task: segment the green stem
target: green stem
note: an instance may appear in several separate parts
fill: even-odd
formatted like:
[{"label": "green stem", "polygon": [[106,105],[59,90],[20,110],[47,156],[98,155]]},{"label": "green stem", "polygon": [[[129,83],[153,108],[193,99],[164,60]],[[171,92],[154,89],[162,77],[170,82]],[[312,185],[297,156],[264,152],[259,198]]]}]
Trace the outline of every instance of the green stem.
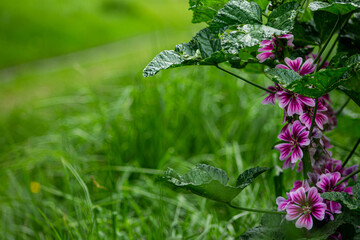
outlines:
[{"label": "green stem", "polygon": [[246,208],[235,206],[230,203],[228,203],[228,206],[232,207],[232,208],[244,211],[254,212],[263,213],[273,214],[282,215],[286,215],[286,213],[285,212],[281,212],[268,210],[254,209]]},{"label": "green stem", "polygon": [[311,124],[310,129],[308,136],[308,137],[311,141],[311,138],[313,130],[315,123],[316,116],[317,112],[318,104],[318,98],[316,98],[315,101],[315,105],[313,115]]},{"label": "green stem", "polygon": [[276,93],[272,91],[263,87],[252,82],[244,78],[229,71],[217,65],[215,65],[217,68],[237,78],[249,84],[254,86],[267,92],[275,94]]},{"label": "green stem", "polygon": [[326,48],[333,36],[336,31],[340,18],[340,16],[338,16],[337,20],[330,34],[325,43],[320,50],[317,57],[315,58],[314,63],[314,64],[318,64],[317,63],[319,60],[322,54]]},{"label": "green stem", "polygon": [[308,173],[313,171],[312,168],[311,160],[309,151],[309,147],[305,147],[303,150],[303,157],[302,161],[303,165],[303,176],[304,180],[307,179],[308,179]]},{"label": "green stem", "polygon": [[360,138],[359,138],[352,150],[349,154],[348,156],[342,165],[343,168],[348,162],[351,158],[354,153],[355,153],[356,149],[360,143]]},{"label": "green stem", "polygon": [[338,34],[337,38],[336,38],[331,47],[327,53],[327,54],[321,63],[321,64],[318,65],[316,71],[318,71],[324,64],[327,60],[331,54],[336,45],[336,44],[340,37],[340,34]]},{"label": "green stem", "polygon": [[355,175],[360,172],[360,169],[356,171],[347,176],[336,184],[334,187],[334,188],[338,186],[349,179]]},{"label": "green stem", "polygon": [[350,96],[346,101],[340,108],[338,111],[336,111],[335,115],[337,116],[342,112],[345,107],[350,101],[350,99],[351,101]]}]

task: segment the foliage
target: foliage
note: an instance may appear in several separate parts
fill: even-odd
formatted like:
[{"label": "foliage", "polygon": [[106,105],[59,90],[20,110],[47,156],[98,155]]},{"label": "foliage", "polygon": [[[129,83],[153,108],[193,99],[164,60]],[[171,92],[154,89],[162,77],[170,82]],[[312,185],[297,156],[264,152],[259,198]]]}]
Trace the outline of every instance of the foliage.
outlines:
[{"label": "foliage", "polygon": [[[296,224],[281,220],[281,216],[274,224],[263,221],[261,225],[248,230],[240,239],[328,239],[332,234],[347,237],[351,239],[355,237],[354,219],[358,216],[355,210],[359,209],[356,192],[354,199],[345,192],[348,181],[339,186],[335,184],[347,176],[346,172],[354,172],[357,166],[345,168],[340,161],[335,161],[328,152],[329,140],[322,134],[336,127],[336,114],[332,108],[329,93],[336,89],[340,90],[351,98],[360,107],[359,79],[358,74],[360,63],[359,54],[346,47],[346,42],[350,42],[357,48],[359,31],[355,31],[359,15],[353,14],[360,10],[360,3],[356,0],[321,2],[315,1],[311,2],[271,1],[271,5],[265,1],[230,0],[226,1],[196,1],[197,5],[191,5],[190,9],[194,10],[193,22],[206,22],[209,26],[202,30],[188,43],[178,44],[174,51],[164,51],[157,55],[145,68],[143,74],[146,77],[152,76],[165,69],[190,65],[212,65],[229,74],[264,91],[268,94],[262,103],[274,105],[276,99],[284,112],[283,123],[287,123],[280,132],[278,137],[281,141],[273,147],[280,152],[280,160],[284,161],[283,169],[294,168],[299,161],[299,171],[303,170],[303,181],[294,182],[294,188],[287,194],[287,198],[280,197],[276,199],[280,213],[275,213],[270,210],[249,209],[232,205],[231,201],[242,191],[243,176],[239,176],[235,187],[226,185],[229,179],[224,171],[207,165],[198,165],[182,177],[170,168],[162,179],[172,185],[210,199],[225,203],[240,210],[278,214],[285,214],[288,221],[296,220]],[[263,73],[276,84],[265,88],[218,65],[221,64],[245,71],[252,64],[260,64],[264,67],[251,70],[259,74]],[[295,230],[298,228],[307,228],[308,232]],[[338,44],[336,56],[332,52]],[[249,184],[254,180],[251,176]],[[281,189],[275,191],[282,193]]]}]

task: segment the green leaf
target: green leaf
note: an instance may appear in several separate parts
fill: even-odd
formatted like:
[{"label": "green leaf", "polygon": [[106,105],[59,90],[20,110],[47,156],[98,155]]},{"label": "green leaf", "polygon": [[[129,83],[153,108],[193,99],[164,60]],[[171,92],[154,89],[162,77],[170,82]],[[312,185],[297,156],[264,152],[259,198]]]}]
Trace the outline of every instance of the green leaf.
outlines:
[{"label": "green leaf", "polygon": [[261,8],[264,12],[267,8],[270,2],[269,0],[254,0],[253,2],[257,3]]},{"label": "green leaf", "polygon": [[310,22],[311,23],[297,23],[295,24],[293,30],[292,28],[292,33],[294,36],[294,44],[297,45],[303,46],[312,45],[316,45],[321,42],[320,41],[319,34],[316,30],[314,25]]},{"label": "green leaf", "polygon": [[197,33],[196,36],[188,43],[183,43],[176,46],[175,51],[171,50],[167,50],[162,52],[155,57],[145,68],[143,72],[144,77],[154,76],[156,74],[160,71],[165,69],[189,65],[211,65],[225,61],[224,55],[221,49],[221,42],[219,38],[217,33],[213,31],[208,28],[206,28]]},{"label": "green leaf", "polygon": [[354,11],[358,11],[360,8],[360,1],[356,0],[344,0],[340,1],[331,1],[331,3],[316,1],[313,2],[309,4],[309,9],[313,11],[325,11],[338,15],[344,15]]},{"label": "green leaf", "polygon": [[146,67],[143,72],[143,76],[146,77],[152,76],[159,72],[160,70],[177,67],[185,65],[185,63],[184,65],[185,60],[179,53],[172,50],[165,50],[156,56]]},{"label": "green leaf", "polygon": [[249,47],[257,46],[261,41],[265,39],[269,39],[273,38],[273,35],[281,35],[288,32],[276,29],[268,26],[256,24],[246,24],[236,28],[236,30],[230,30],[224,33],[221,37],[221,44],[223,49],[225,53],[235,55],[239,54],[240,50],[244,48]]},{"label": "green leaf", "polygon": [[245,0],[232,0],[225,4],[224,8],[220,9],[210,24],[211,27],[219,29],[225,29],[235,25],[248,24],[261,24],[262,20],[261,9],[259,5],[253,2],[249,2]]},{"label": "green leaf", "polygon": [[247,170],[238,176],[236,183],[236,187],[238,188],[242,188],[242,189],[246,187],[252,183],[256,177],[268,170],[268,168],[260,167],[256,167]]},{"label": "green leaf", "polygon": [[346,55],[338,54],[334,60],[332,58],[332,60],[331,64],[335,65],[344,66],[348,67],[349,70],[344,74],[344,78],[348,78],[349,80],[345,82],[340,86],[338,88],[351,98],[359,107],[360,105],[360,54],[356,54],[350,57]]},{"label": "green leaf", "polygon": [[[322,11],[318,11],[314,13],[314,20],[315,26],[318,32],[318,36],[320,39],[322,44],[323,43],[326,41],[330,34],[338,19],[338,16],[329,12]],[[342,24],[338,24],[339,28],[341,25]],[[341,20],[340,18],[339,23]]]},{"label": "green leaf", "polygon": [[310,74],[302,77],[298,74],[291,70],[283,69],[279,69],[275,68],[266,70],[266,73],[272,78],[274,82],[279,83],[283,87],[288,90],[301,95],[313,98],[317,98],[322,96],[331,91],[348,79],[342,78],[344,74],[349,68],[343,67],[345,68],[331,69],[323,69],[313,74]]},{"label": "green leaf", "polygon": [[289,2],[284,4],[272,11],[268,18],[267,26],[268,25],[269,26],[280,30],[289,31],[293,28],[295,19],[297,14],[296,8],[300,5],[296,2]]},{"label": "green leaf", "polygon": [[321,197],[328,200],[338,202],[347,207],[351,210],[360,210],[360,203],[358,200],[351,198],[351,197],[348,193],[342,192],[326,192],[321,194]]},{"label": "green leaf", "polygon": [[351,54],[351,53],[356,52],[360,52],[360,13],[356,13],[349,21],[341,31],[340,34],[339,42],[338,47],[338,52],[347,52]]},{"label": "green leaf", "polygon": [[236,187],[231,186],[227,185],[229,178],[226,173],[222,170],[208,165],[202,164],[197,164],[196,167],[187,172],[185,175],[181,176],[172,169],[168,169],[162,179],[168,183],[179,188],[184,189],[193,193],[216,201],[228,203],[232,201],[245,187],[252,183],[255,178],[262,173],[268,169],[262,168],[257,167],[246,171],[239,176]]},{"label": "green leaf", "polygon": [[217,13],[219,9],[223,7],[229,0],[189,0],[190,9],[189,7],[189,9],[193,11],[193,15],[192,22],[195,23],[206,22],[210,22],[214,17]]}]

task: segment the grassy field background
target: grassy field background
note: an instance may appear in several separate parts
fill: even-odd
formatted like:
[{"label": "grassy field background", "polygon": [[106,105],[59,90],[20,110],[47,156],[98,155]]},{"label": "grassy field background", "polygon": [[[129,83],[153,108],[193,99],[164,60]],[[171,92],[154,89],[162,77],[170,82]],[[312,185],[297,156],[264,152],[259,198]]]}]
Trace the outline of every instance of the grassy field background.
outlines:
[{"label": "grassy field background", "polygon": [[[238,206],[275,209],[274,177],[282,164],[272,146],[281,127],[282,114],[279,108],[261,105],[262,92],[210,67],[190,67],[165,71],[152,78],[142,78],[142,68],[161,50],[174,48],[175,44],[188,41],[203,25],[191,25],[191,12],[187,11],[187,1],[175,0],[122,0],[66,1],[25,0],[20,3],[9,1],[0,1],[0,50],[0,182],[0,232],[3,239],[224,239],[235,238],[259,222],[261,215],[236,211],[220,204],[191,195],[175,193],[155,180],[169,166],[183,173],[198,163],[205,163],[225,169],[234,182],[239,173],[253,166],[273,167],[235,199]],[[360,133],[360,112],[351,102],[339,117],[339,127],[328,135],[337,146],[333,151],[336,159],[345,157]],[[288,190],[293,180],[301,177],[295,172],[285,171],[284,184]],[[339,107],[346,99],[336,91],[332,96],[335,108]],[[253,75],[245,76],[263,86],[271,84],[269,80]],[[352,162],[360,160],[357,153]]]}]

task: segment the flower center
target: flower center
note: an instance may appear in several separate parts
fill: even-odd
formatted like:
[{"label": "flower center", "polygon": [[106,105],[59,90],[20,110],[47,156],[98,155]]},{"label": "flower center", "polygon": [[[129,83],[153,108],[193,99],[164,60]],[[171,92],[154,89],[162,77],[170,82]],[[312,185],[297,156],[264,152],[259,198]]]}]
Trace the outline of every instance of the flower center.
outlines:
[{"label": "flower center", "polygon": [[311,208],[313,207],[307,206],[303,206],[304,213],[307,214],[311,213]]}]

